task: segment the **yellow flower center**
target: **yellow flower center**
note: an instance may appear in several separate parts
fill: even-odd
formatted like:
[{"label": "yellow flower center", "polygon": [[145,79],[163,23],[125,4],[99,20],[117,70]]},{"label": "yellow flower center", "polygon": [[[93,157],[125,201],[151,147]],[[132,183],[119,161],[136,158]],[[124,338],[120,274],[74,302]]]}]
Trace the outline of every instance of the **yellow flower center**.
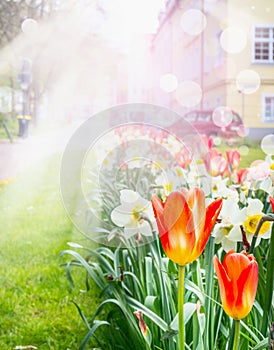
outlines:
[{"label": "yellow flower center", "polygon": [[227,236],[230,232],[233,226],[234,225],[229,225],[231,226],[227,226],[223,227],[223,231],[225,236]]},{"label": "yellow flower center", "polygon": [[[244,226],[247,231],[253,234],[255,234],[257,226],[259,222],[263,215],[259,214],[255,215],[250,215],[244,223]],[[270,223],[265,221],[261,227],[259,234],[263,234],[267,232],[268,231],[270,227]]]},{"label": "yellow flower center", "polygon": [[178,177],[181,177],[183,174],[182,170],[178,168],[176,168],[176,172]]},{"label": "yellow flower center", "polygon": [[273,170],[274,170],[274,164],[273,162],[270,166],[270,169]]},{"label": "yellow flower center", "polygon": [[137,205],[132,209],[132,215],[134,220],[137,221],[139,220],[140,216],[145,210],[147,208]]},{"label": "yellow flower center", "polygon": [[172,192],[173,185],[171,181],[170,183],[166,183],[165,186],[166,193],[168,194]]}]

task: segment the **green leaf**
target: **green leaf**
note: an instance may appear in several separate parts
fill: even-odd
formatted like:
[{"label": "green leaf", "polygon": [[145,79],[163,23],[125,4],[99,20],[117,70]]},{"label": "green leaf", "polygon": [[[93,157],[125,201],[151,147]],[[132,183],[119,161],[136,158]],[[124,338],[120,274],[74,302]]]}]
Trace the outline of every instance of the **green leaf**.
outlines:
[{"label": "green leaf", "polygon": [[269,347],[269,340],[270,339],[266,338],[264,339],[253,348],[253,350],[261,350],[265,349]]},{"label": "green leaf", "polygon": [[[185,324],[187,324],[196,310],[196,305],[197,304],[188,302],[184,304],[184,320]],[[173,320],[170,325],[170,328],[174,330],[178,331],[178,315],[177,313],[175,317]]]},{"label": "green leaf", "polygon": [[193,292],[198,298],[201,302],[203,305],[205,301],[204,293],[203,295],[203,293],[198,286],[193,283],[193,282],[188,279],[185,279],[185,288],[188,290]]},{"label": "green leaf", "polygon": [[145,298],[145,300],[144,305],[154,312],[159,312],[159,299],[155,296],[150,296],[150,295]]},{"label": "green leaf", "polygon": [[89,264],[81,255],[73,251],[69,250],[65,250],[60,253],[60,256],[63,256],[64,254],[68,254],[73,256],[79,261],[89,274],[97,285],[102,289],[104,286],[102,282],[98,277]]},{"label": "green leaf", "polygon": [[95,321],[94,324],[84,339],[79,348],[79,350],[84,350],[88,342],[93,335],[94,333],[97,329],[98,328],[103,325],[111,325],[108,322],[104,321]]},{"label": "green leaf", "polygon": [[152,321],[159,327],[164,331],[167,331],[168,327],[167,323],[159,316],[138,301],[133,298],[129,297],[126,297],[126,299],[129,305],[135,309],[142,311],[145,316],[146,316]]}]

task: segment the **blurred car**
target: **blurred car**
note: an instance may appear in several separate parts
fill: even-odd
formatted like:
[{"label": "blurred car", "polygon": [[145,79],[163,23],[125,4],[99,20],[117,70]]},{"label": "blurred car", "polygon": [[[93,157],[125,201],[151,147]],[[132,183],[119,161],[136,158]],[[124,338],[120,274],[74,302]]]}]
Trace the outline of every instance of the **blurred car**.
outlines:
[{"label": "blurred car", "polygon": [[234,139],[239,138],[240,133],[243,129],[243,123],[241,118],[238,113],[227,108],[221,107],[214,110],[194,110],[189,112],[185,114],[183,118],[178,119],[175,123],[170,126],[172,130],[179,134],[185,132],[186,121],[192,125],[199,133],[214,137],[219,136],[228,139]]}]

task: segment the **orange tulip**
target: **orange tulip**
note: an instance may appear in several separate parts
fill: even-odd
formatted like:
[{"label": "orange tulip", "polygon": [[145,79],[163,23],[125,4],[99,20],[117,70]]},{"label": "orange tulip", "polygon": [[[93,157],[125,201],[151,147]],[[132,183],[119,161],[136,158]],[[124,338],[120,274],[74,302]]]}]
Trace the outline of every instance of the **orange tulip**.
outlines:
[{"label": "orange tulip", "polygon": [[220,293],[224,310],[227,314],[236,320],[240,320],[248,315],[252,308],[255,298],[258,282],[258,265],[253,255],[247,255],[247,252],[237,253],[232,250],[225,255],[223,263],[222,265],[216,256],[213,257],[213,262],[218,279],[220,289]]},{"label": "orange tulip", "polygon": [[272,207],[272,212],[274,212],[274,199],[271,195],[269,198],[270,199],[270,203]]},{"label": "orange tulip", "polygon": [[189,190],[184,189],[172,192],[163,203],[156,195],[152,199],[152,203],[162,245],[167,256],[174,262],[183,266],[195,260],[200,256],[204,249],[222,206],[222,199],[218,199],[213,202],[206,208],[205,203],[205,197],[203,191],[197,187]]}]

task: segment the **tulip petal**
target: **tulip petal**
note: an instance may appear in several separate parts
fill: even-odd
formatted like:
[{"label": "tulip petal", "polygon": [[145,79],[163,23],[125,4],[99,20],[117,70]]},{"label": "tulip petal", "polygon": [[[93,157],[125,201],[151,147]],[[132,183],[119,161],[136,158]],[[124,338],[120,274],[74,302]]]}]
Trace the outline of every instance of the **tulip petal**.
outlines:
[{"label": "tulip petal", "polygon": [[211,232],[215,224],[222,207],[222,199],[220,198],[221,199],[217,199],[209,205],[206,209],[206,214],[204,226],[204,230],[202,231],[198,241],[197,244],[196,248],[197,252],[201,252],[198,254],[201,254],[205,247]]},{"label": "tulip petal", "polygon": [[237,282],[238,291],[238,295],[235,306],[238,312],[237,319],[241,319],[247,316],[247,315],[251,310],[255,299],[258,282],[258,265],[254,258],[249,264],[247,268],[243,270]]},{"label": "tulip petal", "polygon": [[271,195],[269,198],[271,206],[272,206],[272,212],[274,212],[274,199]]},{"label": "tulip petal", "polygon": [[163,239],[162,244],[168,244],[166,243],[167,235],[167,230],[164,224],[164,219],[163,215],[164,209],[164,204],[158,196],[153,196],[151,202],[152,200],[152,206],[155,218],[156,218],[157,226],[158,226],[159,234],[162,241]]},{"label": "tulip petal", "polygon": [[163,214],[164,220],[164,225],[168,233],[165,237],[161,237],[161,241],[164,249],[168,257],[172,260],[180,265],[185,265],[193,260],[189,260],[195,244],[195,232],[193,231],[193,227],[192,212],[183,194],[179,191],[175,191],[170,194],[167,199],[165,205]]},{"label": "tulip petal", "polygon": [[154,195],[151,200],[152,201],[152,205],[155,217],[158,218],[159,215],[163,213],[164,208],[164,204],[158,196]]},{"label": "tulip petal", "polygon": [[215,270],[216,274],[217,274],[220,291],[221,299],[225,310],[227,313],[227,309],[233,307],[234,299],[232,284],[226,271],[223,266],[218,259],[216,255],[213,258],[213,263]]},{"label": "tulip petal", "polygon": [[203,192],[202,190],[198,188],[194,188],[194,189],[189,190],[187,200],[188,204],[192,211],[192,213],[194,228],[196,237],[196,241],[198,241],[204,230],[204,226],[206,215],[205,201],[205,197]]},{"label": "tulip petal", "polygon": [[223,265],[230,279],[235,282],[237,281],[242,271],[246,269],[250,263],[250,261],[248,257],[245,253],[237,253],[233,251],[229,251],[224,258]]},{"label": "tulip petal", "polygon": [[186,233],[192,233],[193,229],[192,218],[192,212],[187,203],[186,199],[183,194],[178,191],[171,193],[168,197],[165,204],[164,213],[164,218],[165,224],[169,230],[176,226],[176,228],[180,226],[182,230]]}]

